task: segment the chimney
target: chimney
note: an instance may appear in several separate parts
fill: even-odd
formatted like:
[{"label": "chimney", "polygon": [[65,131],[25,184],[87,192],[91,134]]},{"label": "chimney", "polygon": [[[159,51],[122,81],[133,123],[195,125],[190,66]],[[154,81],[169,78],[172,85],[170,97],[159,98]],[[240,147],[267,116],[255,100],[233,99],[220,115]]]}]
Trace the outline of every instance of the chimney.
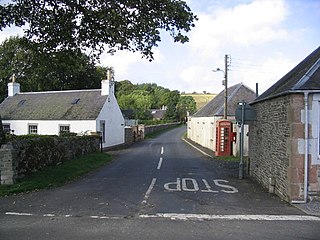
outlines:
[{"label": "chimney", "polygon": [[107,69],[107,80],[102,80],[101,85],[101,95],[114,95],[114,81],[112,79],[112,73],[110,69]]},{"label": "chimney", "polygon": [[114,95],[114,81],[110,80],[102,80],[101,83],[101,95]]},{"label": "chimney", "polygon": [[11,97],[19,93],[20,93],[20,84],[15,82],[9,82],[8,85],[8,96]]}]

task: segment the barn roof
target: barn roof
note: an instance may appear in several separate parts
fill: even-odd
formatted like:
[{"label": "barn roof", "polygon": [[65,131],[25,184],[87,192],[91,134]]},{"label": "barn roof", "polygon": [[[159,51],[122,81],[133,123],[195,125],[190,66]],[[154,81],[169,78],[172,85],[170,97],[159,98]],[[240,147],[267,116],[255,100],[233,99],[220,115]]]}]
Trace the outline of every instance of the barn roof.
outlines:
[{"label": "barn roof", "polygon": [[92,120],[97,118],[108,96],[101,96],[101,90],[76,90],[74,91],[57,91],[45,92],[23,93],[19,93],[11,97],[7,97],[0,105],[0,112],[3,120]]},{"label": "barn roof", "polygon": [[[246,102],[250,102],[254,100],[256,96],[255,92],[246,86],[242,83],[240,83],[235,85],[228,88],[227,113],[228,116],[233,116],[235,115],[235,111],[237,107],[237,104],[243,100]],[[193,115],[193,117],[205,117],[222,116],[224,112],[224,90],[221,92],[209,102]]]}]

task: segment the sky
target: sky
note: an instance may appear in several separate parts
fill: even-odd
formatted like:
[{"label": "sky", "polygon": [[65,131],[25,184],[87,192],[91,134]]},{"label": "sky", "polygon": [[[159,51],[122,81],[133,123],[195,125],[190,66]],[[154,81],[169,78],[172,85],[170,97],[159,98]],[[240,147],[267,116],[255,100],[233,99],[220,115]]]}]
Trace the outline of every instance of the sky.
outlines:
[{"label": "sky", "polygon": [[[160,86],[182,92],[190,93],[194,92],[201,93],[205,91],[211,93],[218,93],[223,90],[222,80],[224,79],[224,73],[211,71],[219,68],[224,70],[224,57],[226,53],[230,58],[230,66],[228,72],[228,87],[241,82],[255,91],[258,82],[260,94],[266,90],[317,48],[320,46],[320,0],[186,0],[188,5],[194,14],[198,16],[199,20],[195,22],[196,26],[187,34],[190,42],[183,44],[174,42],[168,33],[162,32],[162,40],[157,48],[154,48],[154,60],[150,62],[139,54],[125,51],[121,51],[111,56],[106,53],[101,54],[101,65],[114,67],[116,81],[129,80],[133,83],[155,83]],[[15,35],[19,30],[11,28],[1,32],[0,42],[10,35]]]}]

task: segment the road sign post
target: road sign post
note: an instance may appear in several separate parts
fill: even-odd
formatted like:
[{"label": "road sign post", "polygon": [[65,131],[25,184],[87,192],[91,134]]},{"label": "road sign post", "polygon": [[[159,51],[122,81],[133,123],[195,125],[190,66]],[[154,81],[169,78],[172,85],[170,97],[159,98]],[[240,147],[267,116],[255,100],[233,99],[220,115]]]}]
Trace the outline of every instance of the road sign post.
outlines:
[{"label": "road sign post", "polygon": [[238,104],[238,106],[236,110],[235,117],[237,122],[240,123],[240,154],[239,173],[239,179],[243,179],[244,175],[244,166],[243,162],[244,148],[244,126],[245,124],[249,124],[249,122],[255,120],[256,115],[255,114],[254,110],[252,109],[250,105],[246,104],[245,101],[242,101],[242,102]]}]

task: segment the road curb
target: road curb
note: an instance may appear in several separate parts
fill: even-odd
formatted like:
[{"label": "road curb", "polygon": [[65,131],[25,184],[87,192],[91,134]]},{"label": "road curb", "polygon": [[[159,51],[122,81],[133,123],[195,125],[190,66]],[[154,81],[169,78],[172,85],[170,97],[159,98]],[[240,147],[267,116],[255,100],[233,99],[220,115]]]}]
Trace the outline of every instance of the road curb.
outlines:
[{"label": "road curb", "polygon": [[198,151],[204,155],[213,159],[214,157],[205,152],[191,143],[184,138],[182,138],[182,140]]}]

